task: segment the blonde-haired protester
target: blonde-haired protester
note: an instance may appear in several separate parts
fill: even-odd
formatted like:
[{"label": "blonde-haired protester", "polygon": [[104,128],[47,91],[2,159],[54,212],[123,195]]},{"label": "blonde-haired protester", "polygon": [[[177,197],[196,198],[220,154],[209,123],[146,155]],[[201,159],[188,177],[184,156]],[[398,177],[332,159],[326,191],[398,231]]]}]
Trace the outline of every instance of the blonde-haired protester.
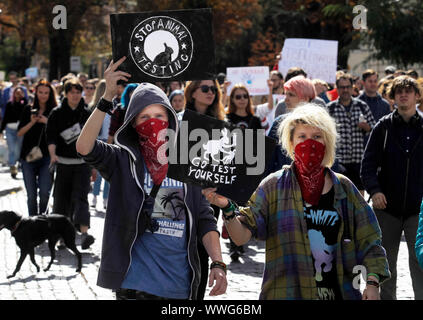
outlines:
[{"label": "blonde-haired protester", "polygon": [[[203,193],[210,202],[221,207],[228,232],[236,244],[241,245],[249,241],[252,236],[266,242],[266,258],[260,299],[291,299],[352,300],[356,299],[373,300],[379,299],[379,283],[390,277],[385,251],[381,244],[381,233],[375,214],[349,179],[330,170],[335,158],[336,124],[325,109],[309,103],[293,110],[282,122],[278,132],[280,141],[292,159],[293,163],[266,177],[260,184],[250,199],[246,207],[238,207],[230,200],[216,193],[214,188],[203,189]],[[355,266],[360,266],[367,275],[367,285],[362,295],[354,278],[357,274]]]}]

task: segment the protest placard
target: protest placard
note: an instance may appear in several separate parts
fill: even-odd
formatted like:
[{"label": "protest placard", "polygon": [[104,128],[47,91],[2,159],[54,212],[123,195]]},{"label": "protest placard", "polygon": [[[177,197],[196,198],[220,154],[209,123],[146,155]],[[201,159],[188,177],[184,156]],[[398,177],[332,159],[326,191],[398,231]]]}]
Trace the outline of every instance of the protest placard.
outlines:
[{"label": "protest placard", "polygon": [[337,67],[338,41],[310,39],[290,38],[285,40],[282,52],[282,57],[279,63],[279,71],[285,75],[290,67],[300,67],[305,71],[310,79],[320,79],[330,83],[335,83]]},{"label": "protest placard", "polygon": [[195,10],[184,10],[114,14],[110,14],[113,60],[117,61],[123,56],[128,57],[118,69],[131,74],[130,82],[153,82],[177,80],[199,80],[212,79],[215,75],[215,59],[211,9],[197,9]]},{"label": "protest placard", "polygon": [[204,188],[211,187],[218,187],[217,192],[235,201],[244,206],[257,187],[264,176],[266,164],[270,159],[277,141],[264,135],[264,130],[242,129],[229,123],[206,116],[190,110],[185,110],[180,126],[177,142],[177,147],[169,150],[169,160],[168,177],[190,184],[194,184]]},{"label": "protest placard", "polygon": [[269,67],[258,66],[256,67],[233,67],[227,68],[226,74],[227,80],[231,82],[231,84],[228,88],[228,94],[234,85],[240,83],[244,85],[248,90],[250,95],[254,96],[259,95],[268,95],[269,89],[267,83],[268,78],[269,80]]}]

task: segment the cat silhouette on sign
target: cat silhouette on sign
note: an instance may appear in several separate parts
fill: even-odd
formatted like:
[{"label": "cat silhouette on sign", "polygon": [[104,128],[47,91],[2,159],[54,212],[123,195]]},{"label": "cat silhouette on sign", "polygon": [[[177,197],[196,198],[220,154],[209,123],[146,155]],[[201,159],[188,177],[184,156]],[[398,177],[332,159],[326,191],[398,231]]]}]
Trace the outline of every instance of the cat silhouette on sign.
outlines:
[{"label": "cat silhouette on sign", "polygon": [[164,51],[158,54],[154,59],[153,64],[155,64],[161,66],[166,66],[171,63],[172,59],[171,56],[173,53],[174,52],[172,48],[166,45],[168,44],[164,43],[164,47],[165,47]]}]

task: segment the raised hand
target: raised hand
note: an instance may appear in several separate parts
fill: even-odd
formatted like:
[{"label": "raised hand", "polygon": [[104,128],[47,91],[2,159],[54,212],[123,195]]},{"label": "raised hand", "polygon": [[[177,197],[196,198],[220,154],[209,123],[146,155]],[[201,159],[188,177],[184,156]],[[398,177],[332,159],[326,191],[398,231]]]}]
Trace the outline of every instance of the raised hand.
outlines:
[{"label": "raised hand", "polygon": [[131,75],[130,74],[123,71],[117,71],[117,68],[125,61],[126,57],[124,56],[115,63],[112,60],[107,68],[104,73],[104,78],[106,81],[106,91],[105,89],[104,99],[111,101],[116,94],[117,92],[117,83],[120,79],[127,82],[129,77],[131,77]]}]

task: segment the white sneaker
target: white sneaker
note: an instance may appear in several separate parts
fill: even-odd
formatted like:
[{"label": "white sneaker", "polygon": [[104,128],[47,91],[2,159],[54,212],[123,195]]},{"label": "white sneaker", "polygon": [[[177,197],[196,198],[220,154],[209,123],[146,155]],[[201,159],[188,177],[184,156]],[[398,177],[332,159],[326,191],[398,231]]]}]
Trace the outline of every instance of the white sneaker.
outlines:
[{"label": "white sneaker", "polygon": [[91,207],[94,207],[95,208],[97,204],[97,196],[93,196],[93,198],[92,202]]}]

